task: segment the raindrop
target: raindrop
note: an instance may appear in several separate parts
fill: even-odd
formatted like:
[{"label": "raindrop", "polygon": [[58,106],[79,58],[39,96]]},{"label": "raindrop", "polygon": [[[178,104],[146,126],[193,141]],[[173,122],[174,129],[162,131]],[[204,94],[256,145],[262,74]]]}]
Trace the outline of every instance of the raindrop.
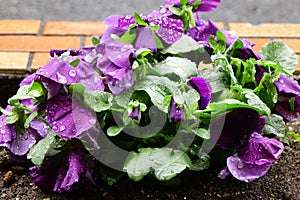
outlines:
[{"label": "raindrop", "polygon": [[121,50],[121,52],[126,52],[127,50],[127,48],[126,47],[122,47]]},{"label": "raindrop", "polygon": [[162,8],[160,11],[161,14],[164,14],[168,11],[167,10],[166,8]]},{"label": "raindrop", "polygon": [[16,146],[16,149],[20,149],[20,145],[18,143]]},{"label": "raindrop", "polygon": [[62,84],[66,84],[67,82],[67,81],[66,77],[61,74],[58,72],[57,73],[58,81]]},{"label": "raindrop", "polygon": [[53,126],[52,128],[53,130],[57,130],[59,128],[57,126]]},{"label": "raindrop", "polygon": [[284,80],[282,79],[279,80],[280,83],[284,83]]},{"label": "raindrop", "polygon": [[5,134],[5,130],[1,129],[1,133],[4,134]]},{"label": "raindrop", "polygon": [[117,56],[118,60],[119,59],[123,57],[120,55]]},{"label": "raindrop", "polygon": [[281,86],[284,88],[287,86],[284,84]]},{"label": "raindrop", "polygon": [[92,125],[94,125],[96,123],[96,119],[94,118],[92,118],[87,121]]},{"label": "raindrop", "polygon": [[63,126],[60,127],[59,130],[60,131],[62,132],[63,131],[67,128],[63,125]]},{"label": "raindrop", "polygon": [[72,69],[72,70],[69,71],[69,75],[72,77],[75,77],[77,75],[76,71]]},{"label": "raindrop", "polygon": [[242,169],[244,167],[244,163],[240,160],[239,159],[237,167],[240,169]]}]

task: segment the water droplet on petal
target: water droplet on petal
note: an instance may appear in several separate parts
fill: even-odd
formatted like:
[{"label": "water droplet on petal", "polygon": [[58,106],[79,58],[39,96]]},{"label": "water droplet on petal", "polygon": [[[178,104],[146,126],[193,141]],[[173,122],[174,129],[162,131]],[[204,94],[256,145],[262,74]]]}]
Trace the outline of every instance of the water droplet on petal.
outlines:
[{"label": "water droplet on petal", "polygon": [[71,70],[70,69],[69,74],[71,77],[75,77],[77,74],[75,70]]},{"label": "water droplet on petal", "polygon": [[5,130],[1,129],[1,133],[4,134],[5,134]]},{"label": "water droplet on petal", "polygon": [[61,131],[61,132],[65,130],[66,128],[63,124],[61,127],[60,125],[59,131]]},{"label": "water droplet on petal", "polygon": [[94,125],[96,123],[96,119],[94,118],[92,118],[87,121],[92,125]]},{"label": "water droplet on petal", "polygon": [[240,160],[239,159],[237,167],[240,169],[242,169],[244,167],[244,163]]},{"label": "water droplet on petal", "polygon": [[57,126],[53,126],[52,129],[56,131],[58,128]]},{"label": "water droplet on petal", "polygon": [[58,72],[57,73],[58,81],[62,84],[66,84],[67,82],[67,81],[66,77],[61,74]]}]

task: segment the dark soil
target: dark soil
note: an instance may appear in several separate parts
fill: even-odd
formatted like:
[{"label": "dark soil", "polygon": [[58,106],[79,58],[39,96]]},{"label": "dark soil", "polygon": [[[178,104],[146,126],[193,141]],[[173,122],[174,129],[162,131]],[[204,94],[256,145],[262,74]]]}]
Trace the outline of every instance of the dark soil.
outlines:
[{"label": "dark soil", "polygon": [[[86,199],[115,199],[119,200],[152,199],[166,200],[187,199],[195,200],[208,199],[235,199],[239,200],[250,199],[264,199],[276,200],[281,199],[296,200],[300,200],[300,142],[286,147],[282,156],[271,168],[265,176],[253,182],[249,183],[240,182],[232,177],[228,177],[225,181],[217,178],[218,172],[225,167],[217,163],[207,170],[200,172],[186,172],[169,183],[159,183],[153,180],[149,177],[140,182],[132,182],[126,177],[121,178],[115,185],[109,186],[104,182],[98,181],[97,186],[89,191],[76,191],[62,194],[52,193],[44,193],[35,185],[31,182],[28,171],[28,165],[17,163],[9,158],[8,152],[4,149],[0,149],[0,199],[6,200],[7,199],[23,200],[30,199],[45,200]],[[6,80],[0,79],[1,107],[12,92],[13,94],[18,81]],[[11,89],[7,93],[2,90],[4,82],[9,84]],[[298,132],[298,127],[294,126],[292,127]]]}]

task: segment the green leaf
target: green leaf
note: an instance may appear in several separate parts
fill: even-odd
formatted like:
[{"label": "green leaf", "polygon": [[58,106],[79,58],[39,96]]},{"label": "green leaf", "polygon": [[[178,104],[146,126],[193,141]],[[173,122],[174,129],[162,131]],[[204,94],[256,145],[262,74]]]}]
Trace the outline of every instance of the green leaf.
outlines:
[{"label": "green leaf", "polygon": [[285,136],[286,128],[285,123],[282,117],[278,115],[274,114],[273,114],[269,116],[265,116],[265,120],[266,120],[263,132],[263,134],[270,135],[274,134],[275,135],[279,137],[283,137]]},{"label": "green leaf", "polygon": [[193,39],[190,36],[184,35],[182,37],[173,44],[167,48],[165,50],[166,53],[174,54],[187,53],[193,51],[199,50],[199,49],[203,48],[203,46],[199,44]]},{"label": "green leaf", "polygon": [[182,12],[183,11],[179,8],[172,6],[168,6],[168,9],[175,15],[180,16]]},{"label": "green leaf", "polygon": [[35,111],[36,112],[32,112],[27,118],[24,124],[24,126],[26,129],[29,128],[30,124],[34,118],[35,119],[38,115],[39,114]]},{"label": "green leaf", "polygon": [[124,128],[125,127],[112,126],[108,128],[107,131],[107,135],[113,137],[113,136],[117,136]]},{"label": "green leaf", "polygon": [[74,67],[77,67],[79,65],[80,61],[80,59],[76,59],[76,60],[71,61],[69,64]]},{"label": "green leaf", "polygon": [[153,170],[155,176],[158,180],[163,181],[167,181],[173,178],[187,168],[191,168],[191,161],[187,154],[183,152],[178,150],[174,150],[170,148],[143,148],[139,149],[139,153],[130,152],[125,162],[123,169],[128,175],[132,180],[137,181],[141,180],[145,176],[152,170]]},{"label": "green leaf", "polygon": [[154,33],[151,34],[153,34],[153,38],[154,38],[157,49],[163,49],[164,47],[163,43],[158,36]]},{"label": "green leaf", "polygon": [[95,46],[99,44],[100,44],[100,40],[99,37],[92,37],[92,44]]},{"label": "green leaf", "polygon": [[262,111],[260,108],[254,107],[246,103],[240,101],[236,99],[225,99],[225,100],[217,102],[211,103],[208,106],[208,108],[212,111],[214,115],[221,113],[227,112],[235,109],[244,108],[252,109],[258,112],[259,115],[264,115],[265,113],[265,111]]},{"label": "green leaf", "polygon": [[285,42],[273,40],[264,46],[263,47],[259,53],[263,56],[265,60],[269,60],[275,62],[279,62],[285,70],[291,74],[293,74],[298,64],[298,57],[296,53],[284,43]]},{"label": "green leaf", "polygon": [[[134,85],[135,90],[142,90],[146,92],[149,96],[153,104],[162,111],[166,113],[168,113],[169,104],[165,104],[165,98],[169,95],[173,94],[174,93],[180,93],[176,83],[165,77],[152,76],[150,75],[145,78],[137,82],[136,81],[135,87]],[[127,103],[126,106],[128,105]]]},{"label": "green leaf", "polygon": [[197,136],[206,140],[208,140],[210,137],[210,133],[207,129],[201,128],[197,128],[199,129],[193,130],[193,133],[197,135]]},{"label": "green leaf", "polygon": [[180,0],[180,6],[186,5],[190,2],[188,0]]},{"label": "green leaf", "polygon": [[254,109],[258,111],[259,111],[260,114],[269,115],[271,114],[271,111],[269,107],[254,93],[250,91],[245,91],[241,94],[244,94],[247,99],[247,103]]},{"label": "green leaf", "polygon": [[135,12],[134,15],[134,17],[135,21],[139,24],[137,25],[143,26],[147,26],[148,24],[143,20],[139,14]]},{"label": "green leaf", "polygon": [[110,109],[113,104],[113,95],[110,93],[102,91],[95,90],[93,91],[86,91],[84,94],[84,99],[85,105],[91,109],[96,112],[101,112]]},{"label": "green leaf", "polygon": [[198,71],[195,63],[185,58],[173,57],[167,57],[165,60],[159,63],[153,67],[156,71],[160,72],[162,76],[163,75],[168,77],[171,79],[172,79],[174,74],[180,78],[181,80],[185,82],[188,78],[198,75]]},{"label": "green leaf", "polygon": [[37,144],[32,147],[27,155],[27,159],[31,159],[32,163],[39,167],[42,164],[45,157],[47,153],[51,146],[51,144],[55,142],[56,140],[56,133],[52,131],[50,131],[48,135],[37,143]]},{"label": "green leaf", "polygon": [[130,29],[128,29],[122,36],[120,39],[120,42],[127,43],[133,43],[135,41],[136,37],[136,29],[134,28]]},{"label": "green leaf", "polygon": [[17,122],[19,118],[19,117],[18,113],[14,112],[6,118],[5,123],[8,124],[13,124]]},{"label": "green leaf", "polygon": [[200,96],[198,92],[195,90],[188,90],[188,92],[182,94],[184,99],[184,105],[185,113],[187,120],[193,120],[197,118],[194,115],[194,111],[198,109],[198,101],[200,100]]},{"label": "green leaf", "polygon": [[43,87],[42,83],[41,83],[34,81],[29,85],[25,85],[19,88],[16,94],[8,100],[9,104],[13,106],[18,105],[20,100],[28,99],[32,99],[36,102],[38,102],[38,98],[41,97],[45,96],[44,88]]}]

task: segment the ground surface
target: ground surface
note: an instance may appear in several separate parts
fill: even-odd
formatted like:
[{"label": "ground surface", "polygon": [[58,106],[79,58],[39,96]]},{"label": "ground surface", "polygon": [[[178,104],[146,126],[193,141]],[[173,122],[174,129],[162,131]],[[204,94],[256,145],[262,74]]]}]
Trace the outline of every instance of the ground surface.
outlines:
[{"label": "ground surface", "polygon": [[[133,14],[135,11],[139,13],[148,13],[155,9],[158,9],[161,4],[163,4],[164,0],[109,0],[111,1],[99,0],[86,1],[78,0],[49,0],[45,1],[35,0],[0,0],[0,19],[30,19],[53,20],[97,21],[101,21],[111,14]],[[255,24],[265,22],[271,22],[300,23],[300,11],[299,13],[300,4],[300,0],[290,0],[286,1],[280,0],[221,0],[220,6],[214,11],[210,13],[205,13],[201,15],[204,19],[210,18],[215,21],[230,22],[247,22]]]}]

